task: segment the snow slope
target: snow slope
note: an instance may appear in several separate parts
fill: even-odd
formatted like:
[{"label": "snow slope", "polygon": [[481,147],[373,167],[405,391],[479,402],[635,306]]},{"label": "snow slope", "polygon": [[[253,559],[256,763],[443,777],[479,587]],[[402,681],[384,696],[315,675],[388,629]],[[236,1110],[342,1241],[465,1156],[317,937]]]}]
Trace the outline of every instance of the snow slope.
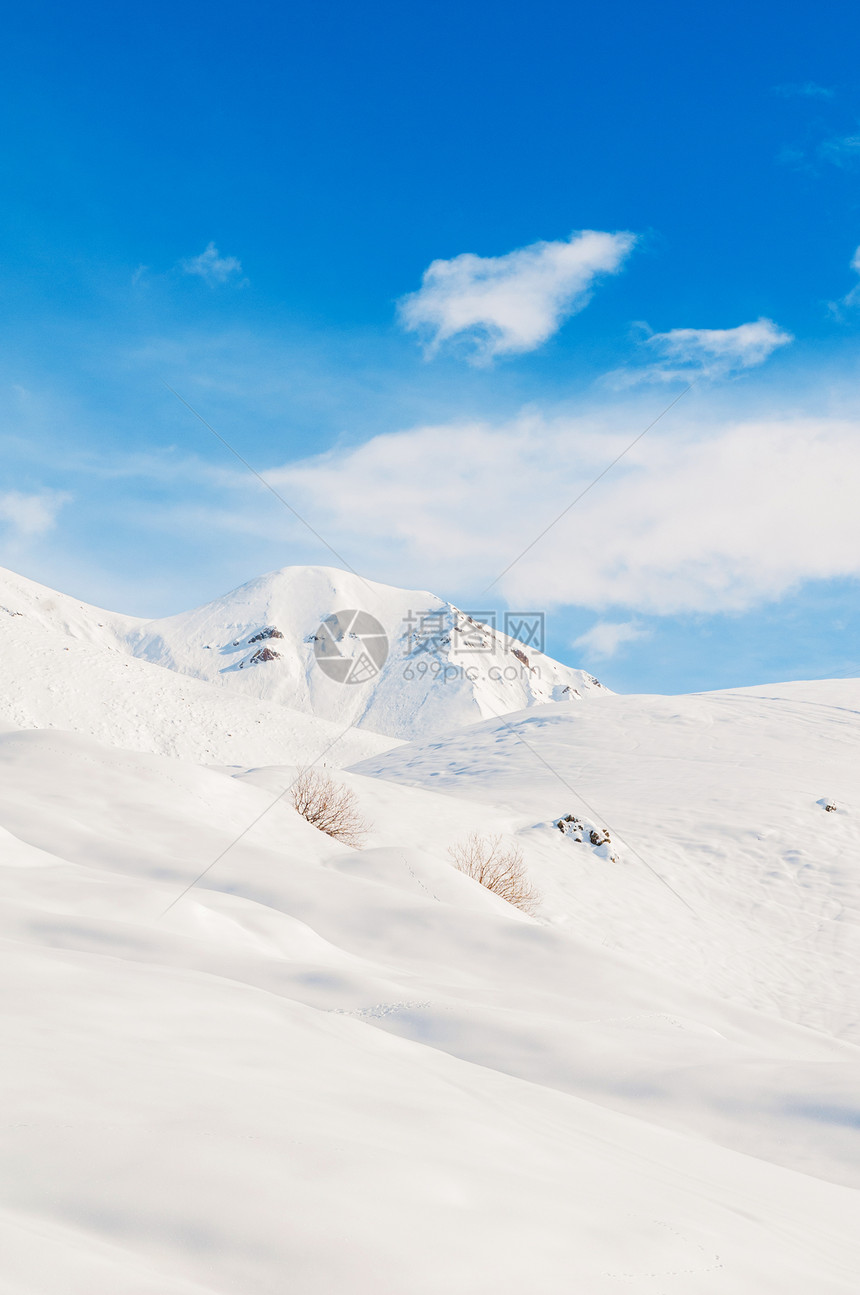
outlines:
[{"label": "snow slope", "polygon": [[[322,567],[289,567],[257,578],[212,603],[190,612],[136,626],[126,637],[135,655],[183,674],[217,683],[246,696],[274,701],[342,724],[350,723],[401,739],[457,727],[481,718],[555,700],[572,701],[609,692],[590,675],[558,663],[527,644],[469,618],[452,605],[427,592],[404,590],[368,581],[348,572]],[[386,631],[390,650],[380,673],[362,683],[344,685],[327,676],[314,659],[314,644],[323,620],[345,609],[360,609],[376,618]],[[278,655],[269,661],[258,659],[265,648]],[[274,630],[283,637],[260,638],[268,630]]]},{"label": "snow slope", "polygon": [[[444,673],[469,653],[438,641],[420,655],[443,668],[408,680],[397,652],[367,690],[337,683],[328,701],[302,636],[316,617],[358,602],[356,587],[335,573],[287,570],[157,631],[8,576],[0,580],[0,1011],[4,1052],[0,1160],[0,1291],[5,1295],[438,1295],[611,1295],[854,1295],[860,1263],[860,861],[860,680],[799,683],[687,697],[600,697],[599,705],[541,704],[534,682]],[[342,847],[298,818],[287,795],[296,771],[338,738],[324,759],[354,792],[373,829],[362,851]],[[455,870],[448,849],[473,831],[519,845],[544,900],[530,919]],[[274,622],[284,635],[276,675],[244,667],[254,635]],[[379,587],[375,613],[390,629],[419,596]],[[426,723],[427,735],[405,746],[370,730]],[[571,687],[549,662],[540,686]],[[223,652],[206,678],[217,632]]]},{"label": "snow slope", "polygon": [[450,868],[444,842],[486,821],[487,801],[408,787],[348,774],[377,826],[368,849],[358,854],[318,834],[280,802],[226,853],[197,888],[163,911],[269,805],[285,771],[227,772],[107,749],[82,736],[28,732],[0,735],[0,921],[6,1051],[0,1230],[6,1291],[58,1295],[231,1294],[364,1295],[502,1295],[677,1291],[690,1295],[845,1295],[857,1288],[857,1158],[850,1155],[851,1127],[831,1138],[834,1090],[856,1094],[858,1049],[707,994],[551,922],[527,920]]},{"label": "snow slope", "polygon": [[299,712],[273,702],[239,696],[201,680],[183,677],[130,655],[126,639],[142,622],[95,608],[0,569],[0,657],[4,676],[0,695],[0,722],[22,728],[60,728],[86,734],[111,745],[169,755],[204,763],[237,764],[265,761],[311,761],[324,753],[326,764],[339,765],[391,746],[391,740]]},{"label": "snow slope", "polygon": [[[396,739],[448,729],[491,715],[553,700],[575,701],[611,693],[589,674],[565,666],[490,627],[476,623],[434,595],[376,584],[330,568],[291,567],[259,578],[195,611],[151,622],[97,609],[0,568],[0,651],[6,664],[6,691],[0,702],[0,720],[24,727],[66,727],[118,745],[212,763],[298,762],[338,741],[329,762],[340,765],[391,746]],[[384,625],[391,646],[381,672],[361,683],[343,684],[327,676],[314,657],[314,643],[322,621],[344,608],[365,608]]]},{"label": "snow slope", "polygon": [[[511,822],[526,845],[551,912],[578,934],[622,950],[639,961],[753,1007],[860,1044],[860,680],[836,680],[677,697],[607,696],[598,707],[548,706],[398,748],[355,766],[358,772],[487,803],[487,822]],[[558,831],[553,824],[569,812],[609,831],[617,860]]]}]

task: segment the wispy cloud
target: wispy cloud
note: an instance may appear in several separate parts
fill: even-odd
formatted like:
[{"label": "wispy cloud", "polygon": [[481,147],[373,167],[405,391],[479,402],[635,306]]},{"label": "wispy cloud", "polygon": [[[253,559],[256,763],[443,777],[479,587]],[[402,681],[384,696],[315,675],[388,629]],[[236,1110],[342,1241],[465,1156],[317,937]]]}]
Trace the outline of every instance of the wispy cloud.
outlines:
[{"label": "wispy cloud", "polygon": [[[853,309],[860,305],[860,283],[856,283],[843,298],[829,303],[830,312],[837,318],[841,317],[843,308]],[[850,263],[850,268],[860,276],[860,245],[854,253]]]},{"label": "wispy cloud", "polygon": [[214,242],[210,242],[202,253],[193,258],[185,259],[179,262],[179,267],[184,273],[201,278],[211,286],[221,286],[242,273],[242,266],[237,258],[230,256],[221,256]]},{"label": "wispy cloud", "polygon": [[820,158],[844,169],[855,166],[860,160],[860,134],[851,134],[824,141],[818,147],[817,151]]},{"label": "wispy cloud", "polygon": [[457,337],[466,343],[472,363],[489,363],[497,357],[533,351],[554,334],[566,319],[587,305],[595,281],[602,275],[618,272],[637,241],[634,234],[580,231],[565,241],[539,242],[498,257],[486,257],[465,253],[448,260],[434,260],[424,274],[421,288],[399,301],[399,316],[404,327],[421,335],[430,356],[444,343]]},{"label": "wispy cloud", "polygon": [[798,97],[829,100],[835,97],[835,89],[823,86],[813,81],[809,80],[804,82],[778,85],[773,87],[773,93],[783,97]]},{"label": "wispy cloud", "polygon": [[649,636],[650,631],[633,621],[625,622],[601,621],[597,622],[587,631],[574,640],[572,646],[585,654],[587,660],[607,660],[615,656],[623,645]]},{"label": "wispy cloud", "polygon": [[[855,502],[860,470],[860,419],[776,417],[695,425],[688,410],[681,430],[651,434],[502,579],[499,590],[512,603],[549,607],[573,603],[602,613],[623,607],[622,621],[639,615],[741,611],[788,593],[805,580],[860,577],[860,515]],[[643,425],[646,413],[639,403],[596,417],[545,419],[533,414],[508,424],[456,423],[376,436],[363,445],[265,472],[269,479],[353,564],[390,583],[440,590],[469,601],[629,442],[629,426]],[[259,508],[234,502],[231,510],[249,535],[294,537],[293,523]],[[245,494],[254,484],[237,476],[235,488]]]},{"label": "wispy cloud", "polygon": [[0,519],[12,533],[14,539],[33,539],[41,536],[54,528],[60,508],[71,498],[67,493],[56,491],[46,491],[30,494],[12,491],[0,495]]},{"label": "wispy cloud", "polygon": [[642,344],[658,357],[655,363],[614,372],[607,376],[618,385],[624,386],[642,382],[660,382],[689,381],[703,376],[710,378],[723,377],[762,365],[775,350],[792,342],[792,336],[766,317],[728,329],[706,329],[678,328],[662,333],[650,333]]}]

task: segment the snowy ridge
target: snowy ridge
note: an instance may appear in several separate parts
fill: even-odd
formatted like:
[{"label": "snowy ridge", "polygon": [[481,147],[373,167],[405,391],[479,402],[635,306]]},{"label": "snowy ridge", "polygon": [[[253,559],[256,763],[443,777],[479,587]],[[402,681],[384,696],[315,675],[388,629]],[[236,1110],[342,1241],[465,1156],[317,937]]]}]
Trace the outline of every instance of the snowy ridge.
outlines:
[{"label": "snowy ridge", "polygon": [[[574,700],[609,693],[592,675],[563,665],[499,630],[475,621],[451,604],[425,591],[409,591],[367,581],[348,572],[322,567],[289,567],[263,576],[196,610],[134,627],[127,636],[132,650],[140,658],[250,696],[275,702],[340,723],[349,723],[394,737],[407,738],[460,726],[486,717],[556,700]],[[325,675],[314,658],[314,642],[323,620],[345,609],[361,609],[379,620],[387,635],[390,650],[381,671],[364,683],[344,686]],[[274,656],[262,660],[267,649]]]},{"label": "snowy ridge", "polygon": [[[366,703],[389,725],[405,724],[410,698],[431,732],[407,744],[301,712],[247,689],[248,665],[215,682],[128,655],[128,638],[157,652],[151,629],[10,578],[0,592],[0,641],[4,670],[0,741],[0,958],[3,988],[4,1118],[0,1123],[0,1238],[4,1295],[333,1295],[618,1295],[855,1295],[860,1252],[856,1223],[860,1172],[860,680],[826,681],[675,698],[602,696],[598,705],[553,701],[439,733],[438,716],[488,705],[483,679],[457,697],[440,684],[413,694],[379,676]],[[235,629],[239,660],[267,645],[286,649],[315,617],[355,590],[274,576],[198,623],[196,631]],[[352,789],[371,830],[362,851],[339,844],[300,819],[284,792],[330,733],[344,735],[337,781]],[[450,848],[474,832],[518,847],[543,900],[532,919],[454,868]],[[448,635],[427,650],[450,664],[457,612],[448,605]],[[391,591],[386,626],[404,610]]]},{"label": "snowy ridge", "polygon": [[3,664],[3,686],[0,690],[0,723],[19,728],[57,728],[85,734],[109,745],[167,755],[202,763],[231,764],[314,760],[325,751],[325,763],[337,766],[391,746],[392,740],[292,710],[276,703],[236,695],[201,680],[185,677],[131,656],[126,639],[141,622],[94,608],[12,574],[0,570],[0,660]]},{"label": "snowy ridge", "polygon": [[107,648],[124,649],[127,635],[145,622],[138,618],[108,611],[85,603],[4,568],[0,568],[0,626],[23,617],[31,630]]},{"label": "snowy ridge", "polygon": [[[565,666],[500,631],[481,624],[430,593],[396,589],[328,568],[291,567],[259,578],[194,611],[152,622],[96,608],[0,569],[0,642],[8,668],[8,684],[0,705],[0,719],[22,727],[50,725],[85,732],[105,742],[209,762],[249,763],[300,759],[303,750],[316,752],[348,728],[368,733],[366,741],[354,733],[342,739],[335,764],[384,748],[394,739],[440,731],[551,700],[576,700],[610,694],[591,674]],[[390,650],[380,672],[357,685],[344,685],[324,674],[313,651],[321,623],[334,613],[352,607],[365,609],[385,626]],[[261,728],[270,740],[255,745]]]}]

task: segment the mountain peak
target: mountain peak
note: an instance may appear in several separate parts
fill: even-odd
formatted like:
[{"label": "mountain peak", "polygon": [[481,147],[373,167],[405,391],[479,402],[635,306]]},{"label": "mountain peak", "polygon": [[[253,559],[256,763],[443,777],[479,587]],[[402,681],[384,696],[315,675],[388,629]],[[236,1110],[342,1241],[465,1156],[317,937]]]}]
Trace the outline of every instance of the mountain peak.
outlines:
[{"label": "mountain peak", "polygon": [[[224,596],[189,612],[144,624],[127,636],[132,652],[148,661],[345,725],[352,724],[394,737],[411,738],[549,701],[576,700],[605,690],[591,674],[562,665],[543,653],[543,619],[541,613],[472,614],[428,591],[400,589],[337,568],[288,566],[254,578]],[[259,646],[265,636],[282,640],[266,655]]]}]

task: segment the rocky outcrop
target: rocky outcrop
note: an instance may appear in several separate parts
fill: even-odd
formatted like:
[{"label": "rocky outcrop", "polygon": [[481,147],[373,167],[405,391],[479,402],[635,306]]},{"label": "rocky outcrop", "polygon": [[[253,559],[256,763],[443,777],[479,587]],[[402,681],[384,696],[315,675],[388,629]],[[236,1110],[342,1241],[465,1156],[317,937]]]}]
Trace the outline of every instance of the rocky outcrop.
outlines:
[{"label": "rocky outcrop", "polygon": [[254,664],[267,662],[281,658],[281,654],[267,647],[256,650],[250,658],[249,664]]},{"label": "rocky outcrop", "polygon": [[608,830],[601,828],[579,818],[571,813],[554,822],[554,826],[566,836],[570,837],[577,844],[587,844],[595,848],[603,856],[615,862],[617,857],[612,845]]},{"label": "rocky outcrop", "polygon": [[270,639],[284,639],[283,633],[274,626],[270,626],[264,628],[247,641],[251,644]]}]

